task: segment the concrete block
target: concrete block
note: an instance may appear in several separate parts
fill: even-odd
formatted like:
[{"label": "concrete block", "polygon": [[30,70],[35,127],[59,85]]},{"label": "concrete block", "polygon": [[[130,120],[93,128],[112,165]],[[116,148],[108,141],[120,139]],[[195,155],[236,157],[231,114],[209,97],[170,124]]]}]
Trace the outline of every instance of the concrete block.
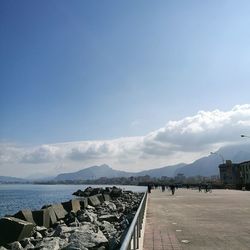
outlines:
[{"label": "concrete block", "polygon": [[110,201],[111,199],[110,195],[108,194],[103,193],[105,194],[103,194],[104,200],[105,201]]},{"label": "concrete block", "polygon": [[60,202],[59,204],[55,204],[51,206],[55,213],[57,220],[59,220],[64,219],[67,214],[67,212],[64,208]]},{"label": "concrete block", "polygon": [[4,217],[0,219],[0,245],[4,245],[15,241],[19,241],[27,237],[31,237],[32,232],[35,225],[27,221],[21,220],[17,218],[11,217]]},{"label": "concrete block", "polygon": [[50,226],[54,225],[57,221],[57,218],[55,213],[52,207],[47,207],[49,208],[45,208],[48,210],[49,214],[50,222]]},{"label": "concrete block", "polygon": [[63,202],[62,204],[64,208],[67,212],[73,211],[76,212],[80,210],[81,209],[80,205],[80,201],[76,199],[73,199],[67,202]]},{"label": "concrete block", "polygon": [[111,193],[110,191],[110,195],[112,198],[116,198],[121,196],[122,194],[122,189],[115,187],[113,187]]},{"label": "concrete block", "polygon": [[50,226],[50,221],[49,210],[47,209],[40,209],[42,210],[32,211],[33,218],[36,224],[36,225],[41,226],[45,226],[43,227],[49,228]]},{"label": "concrete block", "polygon": [[101,203],[105,202],[104,201],[104,198],[102,194],[98,194],[95,196],[97,196]]},{"label": "concrete block", "polygon": [[35,224],[34,220],[33,219],[32,211],[30,210],[21,210],[17,212],[14,216],[16,218],[27,221],[31,223]]},{"label": "concrete block", "polygon": [[81,197],[80,202],[81,209],[85,209],[88,205],[88,198],[82,198]]},{"label": "concrete block", "polygon": [[89,195],[88,200],[89,205],[94,206],[100,205],[101,204],[100,200],[99,200],[97,195],[92,195],[94,196],[90,196]]}]

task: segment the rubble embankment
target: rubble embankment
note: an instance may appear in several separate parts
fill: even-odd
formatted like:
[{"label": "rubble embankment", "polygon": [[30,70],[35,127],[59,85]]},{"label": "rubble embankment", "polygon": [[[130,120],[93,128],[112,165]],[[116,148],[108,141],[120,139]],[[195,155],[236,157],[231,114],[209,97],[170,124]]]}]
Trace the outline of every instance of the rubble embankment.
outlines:
[{"label": "rubble embankment", "polygon": [[40,249],[54,250],[61,249],[67,250],[71,249],[94,250],[112,250],[119,249],[123,240],[143,197],[143,193],[137,193],[130,191],[124,191],[118,187],[94,188],[89,187],[83,191],[79,190],[72,194],[79,198],[57,204],[43,206],[40,210],[35,211],[27,210],[22,210],[12,216],[7,216],[0,219],[0,250],[9,249],[17,250]]}]

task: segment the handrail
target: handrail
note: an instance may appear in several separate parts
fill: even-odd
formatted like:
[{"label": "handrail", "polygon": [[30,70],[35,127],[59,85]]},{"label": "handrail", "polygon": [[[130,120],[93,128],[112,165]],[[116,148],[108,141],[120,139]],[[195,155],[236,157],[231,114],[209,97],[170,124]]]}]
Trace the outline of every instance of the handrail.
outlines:
[{"label": "handrail", "polygon": [[[139,207],[135,215],[127,233],[125,238],[124,239],[121,247],[120,250],[125,250],[138,249],[139,247],[139,237],[141,237],[141,232],[144,215],[147,197],[147,192],[146,190],[143,197]],[[133,238],[133,248],[131,248],[131,244]]]}]

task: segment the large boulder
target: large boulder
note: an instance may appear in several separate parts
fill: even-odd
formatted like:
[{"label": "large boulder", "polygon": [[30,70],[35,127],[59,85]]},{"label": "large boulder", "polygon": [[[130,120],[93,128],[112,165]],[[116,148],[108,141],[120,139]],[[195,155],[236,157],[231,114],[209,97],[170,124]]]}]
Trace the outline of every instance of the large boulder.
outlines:
[{"label": "large boulder", "polygon": [[[80,242],[77,244],[71,243],[67,245],[67,246],[62,249],[63,250],[90,250],[82,245],[84,244],[80,244],[82,243]],[[102,249],[98,249],[96,250],[100,250]]]},{"label": "large boulder", "polygon": [[43,226],[36,226],[34,229],[35,231],[41,233],[44,237],[47,230],[47,228]]},{"label": "large boulder", "polygon": [[56,227],[52,236],[55,237],[65,238],[75,231],[78,228],[76,227],[69,227],[65,224],[60,224],[62,225],[59,225]]},{"label": "large boulder", "polygon": [[67,244],[67,240],[66,239],[62,239],[58,237],[46,237],[36,245],[35,249],[57,250],[61,249]]},{"label": "large boulder", "polygon": [[120,218],[115,215],[108,214],[106,215],[102,215],[97,219],[100,221],[102,221],[115,222],[119,220],[119,219]]},{"label": "large boulder", "polygon": [[84,192],[83,191],[79,189],[80,190],[78,190],[71,195],[73,195],[82,197],[83,195],[84,197]]},{"label": "large boulder", "polygon": [[117,209],[116,205],[112,202],[108,201],[105,201],[104,204],[109,210],[113,212],[117,210]]},{"label": "large boulder", "polygon": [[116,227],[115,229],[114,225],[107,221],[103,221],[100,226],[100,228],[106,237],[109,238],[115,235],[117,232]]},{"label": "large boulder", "polygon": [[71,234],[69,238],[69,243],[65,249],[98,249],[99,247],[106,246],[108,245],[108,241],[107,239],[99,228],[89,223],[85,223],[84,225],[80,226],[78,230]]},{"label": "large boulder", "polygon": [[104,190],[101,188],[93,188],[91,192],[90,191],[90,196],[98,194],[102,194]]},{"label": "large boulder", "polygon": [[97,188],[87,187],[84,191],[80,190],[78,190],[72,194],[74,195],[83,197],[87,197],[92,196],[97,194],[101,194],[105,191],[104,190],[103,188]]},{"label": "large boulder", "polygon": [[112,198],[116,198],[121,196],[123,191],[121,191],[123,190],[114,186],[112,189],[111,193],[110,191],[110,195]]},{"label": "large boulder", "polygon": [[87,210],[80,210],[82,211],[78,211],[77,214],[77,220],[80,222],[89,222],[93,223],[93,222],[97,221],[97,214]]},{"label": "large boulder", "polygon": [[10,244],[11,250],[23,250],[23,248],[21,244],[17,241],[14,242]]},{"label": "large boulder", "polygon": [[19,241],[27,237],[30,237],[32,233],[35,226],[35,225],[29,222],[12,217],[4,217],[0,219],[0,245],[4,245],[15,241]]},{"label": "large boulder", "polygon": [[25,250],[27,249],[31,249],[35,247],[34,246],[31,242],[31,238],[33,240],[36,240],[32,238],[34,237],[30,237],[30,238],[26,238],[20,241],[20,243]]}]

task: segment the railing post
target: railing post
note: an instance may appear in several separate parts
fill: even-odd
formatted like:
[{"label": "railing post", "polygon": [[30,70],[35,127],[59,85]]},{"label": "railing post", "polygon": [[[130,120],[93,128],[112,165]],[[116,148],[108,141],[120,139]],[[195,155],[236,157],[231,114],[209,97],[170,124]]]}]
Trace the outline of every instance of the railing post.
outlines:
[{"label": "railing post", "polygon": [[144,216],[145,212],[145,208],[147,197],[147,192],[145,192],[139,207],[136,213],[125,238],[121,246],[120,250],[132,250],[138,249],[140,244],[139,239],[141,236],[141,232]]},{"label": "railing post", "polygon": [[129,243],[128,250],[131,250],[131,244],[132,238],[131,238]]},{"label": "railing post", "polygon": [[137,228],[134,228],[133,237],[133,250],[137,249],[136,248],[136,230],[135,229]]},{"label": "railing post", "polygon": [[139,233],[139,237],[141,237],[141,231],[142,227],[141,218],[141,214],[138,219],[138,225]]},{"label": "railing post", "polygon": [[140,232],[139,219],[138,217],[137,226],[136,224],[137,234],[137,250],[139,247],[139,242]]}]

